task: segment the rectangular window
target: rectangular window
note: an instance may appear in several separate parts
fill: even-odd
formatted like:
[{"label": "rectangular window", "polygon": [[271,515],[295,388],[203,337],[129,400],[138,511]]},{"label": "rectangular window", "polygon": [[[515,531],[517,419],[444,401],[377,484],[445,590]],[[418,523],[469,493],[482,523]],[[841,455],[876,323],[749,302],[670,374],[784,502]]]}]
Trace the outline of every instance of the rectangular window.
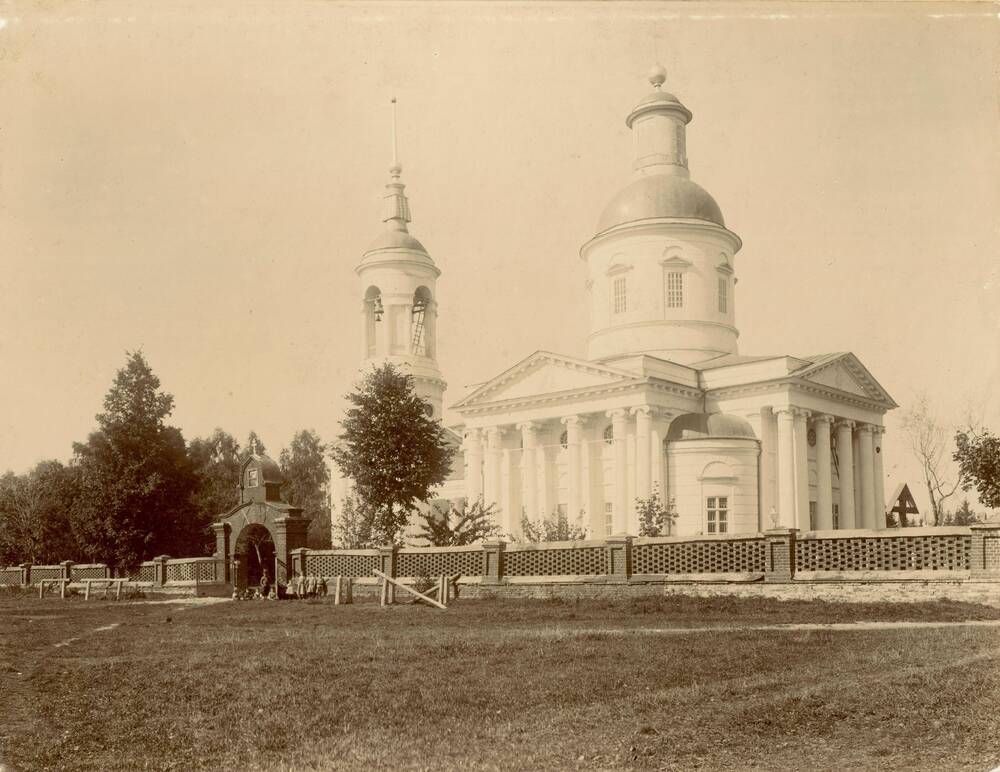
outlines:
[{"label": "rectangular window", "polygon": [[728,497],[707,497],[707,533],[711,534],[728,532]]},{"label": "rectangular window", "polygon": [[832,521],[833,529],[839,529],[840,527],[839,508],[839,504],[835,503],[834,502],[833,507]]},{"label": "rectangular window", "polygon": [[669,308],[679,308],[683,307],[683,274],[678,272],[668,272],[666,275],[666,306]]},{"label": "rectangular window", "polygon": [[247,487],[251,488],[258,487],[259,484],[258,471],[255,467],[248,470],[247,481]]},{"label": "rectangular window", "polygon": [[626,281],[625,277],[620,277],[613,280],[613,311],[617,314],[625,312],[627,307],[626,298]]},{"label": "rectangular window", "polygon": [[613,504],[610,502],[605,502],[604,506],[606,534],[611,536],[613,527]]},{"label": "rectangular window", "polygon": [[718,304],[719,312],[723,313],[727,313],[727,294],[728,282],[725,277],[720,277],[718,281]]},{"label": "rectangular window", "polygon": [[810,530],[816,530],[817,506],[817,501],[809,501],[809,508]]}]

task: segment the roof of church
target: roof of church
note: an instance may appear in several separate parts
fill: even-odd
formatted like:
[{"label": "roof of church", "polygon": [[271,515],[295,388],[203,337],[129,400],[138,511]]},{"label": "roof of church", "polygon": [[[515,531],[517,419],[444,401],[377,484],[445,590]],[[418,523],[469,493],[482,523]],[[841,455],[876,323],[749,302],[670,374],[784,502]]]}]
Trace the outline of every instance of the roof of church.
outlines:
[{"label": "roof of church", "polygon": [[596,232],[600,233],[618,225],[646,219],[673,218],[703,220],[725,227],[724,219],[720,208],[712,196],[703,188],[689,179],[669,174],[650,174],[637,179],[619,192],[604,209],[598,222]]},{"label": "roof of church", "polygon": [[687,413],[672,420],[666,437],[667,441],[698,439],[757,439],[756,435],[748,421],[738,416],[721,413]]},{"label": "roof of church", "polygon": [[706,360],[689,365],[692,369],[699,370],[708,370],[712,369],[780,358],[780,355],[751,356],[732,354],[723,354]]}]

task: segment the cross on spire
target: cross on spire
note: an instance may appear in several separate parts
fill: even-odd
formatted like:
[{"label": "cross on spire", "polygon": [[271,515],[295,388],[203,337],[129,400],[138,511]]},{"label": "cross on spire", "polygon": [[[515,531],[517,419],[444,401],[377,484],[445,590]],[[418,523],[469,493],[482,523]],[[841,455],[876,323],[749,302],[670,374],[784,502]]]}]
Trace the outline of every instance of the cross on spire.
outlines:
[{"label": "cross on spire", "polygon": [[392,110],[392,164],[390,168],[390,173],[395,180],[399,179],[402,169],[398,156],[397,129],[397,100],[393,96],[391,100]]}]

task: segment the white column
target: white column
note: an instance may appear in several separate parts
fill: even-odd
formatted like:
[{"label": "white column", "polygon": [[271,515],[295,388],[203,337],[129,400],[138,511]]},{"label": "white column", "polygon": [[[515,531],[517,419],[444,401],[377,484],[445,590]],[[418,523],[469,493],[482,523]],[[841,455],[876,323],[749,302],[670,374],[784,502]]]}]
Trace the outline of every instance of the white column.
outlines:
[{"label": "white column", "polygon": [[759,530],[772,527],[769,517],[770,510],[775,505],[769,481],[773,475],[771,453],[771,440],[769,422],[772,407],[765,406],[746,415],[760,443],[760,451],[758,465],[758,512],[757,521]]},{"label": "white column", "polygon": [[614,470],[613,522],[612,531],[617,535],[625,532],[627,519],[626,514],[628,510],[627,495],[627,464],[626,427],[627,421],[625,409],[614,409],[605,414],[612,419]]},{"label": "white column", "polygon": [[833,526],[833,512],[831,450],[831,425],[833,418],[829,415],[823,414],[816,416],[814,423],[816,438],[818,485],[816,530],[830,530]]},{"label": "white column", "polygon": [[886,525],[885,513],[886,507],[884,484],[884,427],[875,426],[873,435],[874,445],[874,482],[876,529],[884,529]]},{"label": "white column", "polygon": [[874,426],[867,424],[862,424],[858,429],[860,455],[858,461],[861,478],[861,520],[864,528],[869,529],[875,528],[875,506],[873,444],[872,439]]},{"label": "white column", "polygon": [[636,498],[648,498],[651,494],[651,481],[652,475],[650,445],[651,421],[651,412],[649,406],[639,406],[631,409],[636,421],[636,448],[635,467]]},{"label": "white column", "polygon": [[666,433],[665,422],[670,420],[670,415],[654,408],[651,412],[650,441],[651,476],[651,487],[659,492],[660,501],[666,506],[669,501],[669,493],[665,482],[664,469],[664,445],[663,441]]},{"label": "white column", "polygon": [[567,483],[568,489],[567,518],[569,523],[573,524],[578,521],[585,497],[581,481],[582,473],[581,447],[582,421],[578,415],[563,417],[560,422],[566,426],[567,436]]},{"label": "white column", "polygon": [[[795,512],[796,506],[794,473],[795,469],[794,456],[794,408],[786,407],[777,410],[778,448],[778,523],[784,527],[795,527]],[[774,524],[767,523],[768,527]]]},{"label": "white column", "polygon": [[796,527],[801,531],[810,531],[809,504],[809,494],[807,424],[809,410],[796,409],[794,416],[794,429],[795,459],[794,463],[796,511]]},{"label": "white column", "polygon": [[602,421],[591,422],[589,429],[585,421],[581,426],[582,437],[581,452],[583,466],[582,479],[584,489],[583,504],[587,511],[585,523],[590,532],[592,538],[598,538],[604,534],[603,521],[604,517],[602,492],[597,483],[602,480],[603,470],[600,458],[600,450],[602,442],[599,436]]},{"label": "white column", "polygon": [[[557,520],[555,500],[550,489],[550,479],[553,475],[549,474],[550,460],[550,448],[543,441],[538,443],[536,434],[536,461],[538,468],[538,482],[539,492],[538,507],[541,519],[553,521]],[[543,436],[546,432],[541,426]]]},{"label": "white column", "polygon": [[522,434],[522,473],[523,477],[522,492],[522,500],[524,507],[524,515],[533,522],[539,519],[538,506],[537,464],[536,453],[536,427],[534,423],[527,422],[518,424]]},{"label": "white column", "polygon": [[486,456],[484,482],[484,500],[487,505],[493,504],[500,505],[501,498],[502,466],[502,441],[503,429],[499,427],[489,427],[486,431]]},{"label": "white column", "polygon": [[858,427],[861,425],[855,421],[852,437],[852,448],[854,464],[853,467],[853,480],[855,523],[855,528],[865,528],[862,516],[861,492],[862,488],[861,482],[860,459],[860,441]]},{"label": "white column", "polygon": [[851,529],[856,528],[855,499],[854,486],[853,431],[854,422],[840,419],[837,423],[837,449],[840,491],[840,529]]},{"label": "white column", "polygon": [[515,482],[518,478],[517,469],[514,463],[515,451],[505,447],[502,451],[503,478],[500,504],[501,510],[500,521],[505,532],[509,537],[519,533],[520,527],[520,509],[516,502]]},{"label": "white column", "polygon": [[466,492],[470,505],[480,499],[483,495],[482,462],[482,446],[480,429],[466,429],[465,456],[466,468]]}]

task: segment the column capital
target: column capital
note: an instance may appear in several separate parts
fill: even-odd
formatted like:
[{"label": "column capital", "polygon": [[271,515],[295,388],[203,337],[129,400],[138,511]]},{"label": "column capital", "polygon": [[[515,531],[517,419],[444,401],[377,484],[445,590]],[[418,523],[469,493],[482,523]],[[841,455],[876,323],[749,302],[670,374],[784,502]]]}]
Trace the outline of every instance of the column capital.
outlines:
[{"label": "column capital", "polygon": [[629,407],[628,412],[633,415],[638,416],[638,415],[651,416],[653,412],[653,410],[650,406],[646,405],[642,405],[638,406]]},{"label": "column capital", "polygon": [[607,418],[616,419],[624,419],[627,414],[627,410],[623,408],[618,408],[616,409],[608,410],[605,414]]},{"label": "column capital", "polygon": [[579,415],[568,415],[560,418],[560,423],[568,427],[571,425],[582,426],[585,422],[585,418]]},{"label": "column capital", "polygon": [[859,423],[857,427],[858,431],[863,433],[874,434],[877,428],[874,425],[866,423]]},{"label": "column capital", "polygon": [[847,419],[837,418],[835,422],[836,427],[840,429],[847,429],[852,430],[856,427],[856,422],[852,420]]},{"label": "column capital", "polygon": [[793,407],[792,410],[793,414],[797,417],[808,418],[812,415],[812,411],[808,409],[797,407]]},{"label": "column capital", "polygon": [[885,434],[886,430],[884,426],[880,425],[872,425],[872,430],[875,435],[881,435]]},{"label": "column capital", "polygon": [[538,428],[538,423],[530,421],[526,421],[524,422],[519,422],[515,425],[517,429],[523,432],[527,431],[529,432],[533,431]]},{"label": "column capital", "polygon": [[507,426],[491,426],[485,429],[485,431],[488,440],[493,440],[502,438],[507,430]]},{"label": "column capital", "polygon": [[776,416],[785,420],[790,420],[794,418],[798,409],[791,406],[781,406],[773,410]]},{"label": "column capital", "polygon": [[824,413],[816,413],[813,418],[814,422],[818,423],[822,423],[833,424],[836,420],[834,416]]}]

